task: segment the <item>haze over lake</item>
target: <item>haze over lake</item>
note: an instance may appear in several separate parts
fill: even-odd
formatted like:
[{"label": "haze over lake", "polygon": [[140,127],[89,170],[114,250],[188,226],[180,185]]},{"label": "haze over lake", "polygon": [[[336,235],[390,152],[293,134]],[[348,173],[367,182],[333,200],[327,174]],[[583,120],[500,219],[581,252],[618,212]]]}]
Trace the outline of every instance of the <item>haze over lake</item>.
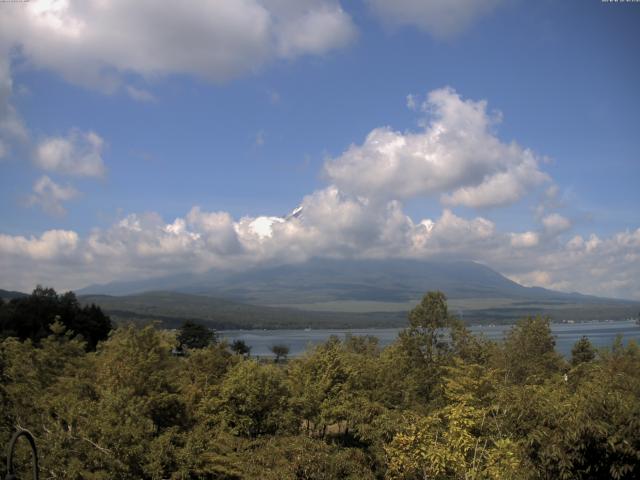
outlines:
[{"label": "haze over lake", "polygon": [[[274,356],[270,349],[273,344],[284,344],[290,348],[289,356],[299,356],[312,346],[325,342],[333,335],[343,339],[348,335],[360,336],[371,335],[377,337],[381,346],[387,346],[395,340],[402,328],[385,328],[381,329],[370,328],[366,329],[329,329],[305,330],[301,329],[283,330],[233,330],[223,331],[219,333],[221,339],[225,339],[231,342],[235,340],[242,340],[252,348],[251,356],[268,357]],[[551,328],[556,340],[556,350],[566,356],[570,355],[571,349],[575,342],[583,336],[587,336],[595,347],[610,347],[618,335],[622,335],[623,340],[626,344],[630,340],[640,341],[640,327],[633,319],[624,321],[571,323],[560,323],[552,324]],[[494,326],[470,326],[470,330],[476,334],[482,334],[492,340],[501,340],[513,325],[498,325]]]}]

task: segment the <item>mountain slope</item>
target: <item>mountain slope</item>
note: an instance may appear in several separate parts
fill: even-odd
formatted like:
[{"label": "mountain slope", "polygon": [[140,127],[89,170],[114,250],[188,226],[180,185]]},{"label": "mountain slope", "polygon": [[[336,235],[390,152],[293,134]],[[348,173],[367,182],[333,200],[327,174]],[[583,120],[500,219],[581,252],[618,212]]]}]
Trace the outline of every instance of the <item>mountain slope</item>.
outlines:
[{"label": "mountain slope", "polygon": [[552,302],[600,303],[602,299],[596,297],[552,291],[536,287],[528,288],[510,280],[486,266],[474,262],[462,261],[450,262],[438,261],[390,260],[347,260],[315,259],[304,263],[257,268],[242,272],[232,272],[215,270],[202,274],[186,274],[134,282],[116,282],[105,285],[93,285],[77,292],[81,294],[98,294],[124,295],[159,290],[213,296],[251,304],[272,305],[301,305],[313,303],[342,301],[411,302],[418,300],[424,292],[431,290],[442,290],[451,299],[490,298]]},{"label": "mountain slope", "polygon": [[387,312],[362,314],[333,312],[310,312],[293,309],[249,305],[207,296],[192,295],[183,293],[155,291],[125,296],[95,295],[80,295],[79,300],[84,304],[97,304],[117,322],[128,322],[147,323],[156,321],[165,327],[176,328],[186,320],[191,320],[206,324],[216,329],[289,328],[350,328],[402,326],[406,323],[406,315],[398,312]]},{"label": "mountain slope", "polygon": [[29,294],[21,292],[15,291],[10,291],[2,289],[0,289],[0,298],[8,300],[10,299],[17,298],[27,297],[28,295]]}]

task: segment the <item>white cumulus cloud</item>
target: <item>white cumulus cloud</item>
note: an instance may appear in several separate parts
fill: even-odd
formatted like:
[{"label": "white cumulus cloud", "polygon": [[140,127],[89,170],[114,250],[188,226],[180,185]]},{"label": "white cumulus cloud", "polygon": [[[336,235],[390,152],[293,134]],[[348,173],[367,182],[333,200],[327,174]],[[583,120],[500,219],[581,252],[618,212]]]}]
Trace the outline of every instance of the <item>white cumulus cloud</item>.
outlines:
[{"label": "white cumulus cloud", "polygon": [[528,285],[537,285],[567,291],[577,291],[583,293],[621,298],[640,299],[640,227],[635,230],[619,232],[605,238],[592,234],[586,239],[581,236],[575,236],[566,242],[546,242],[523,256],[507,252],[497,252],[496,258],[490,265],[494,266],[518,281]]},{"label": "white cumulus cloud", "polygon": [[[432,91],[422,105],[412,96],[413,107],[431,115],[421,131],[400,133],[384,127],[373,130],[362,145],[353,145],[341,155],[326,162],[325,172],[330,184],[305,196],[295,214],[284,217],[268,214],[233,218],[229,213],[194,207],[183,216],[166,220],[158,213],[130,213],[109,227],[95,229],[82,236],[71,230],[50,230],[35,236],[0,234],[0,281],[4,288],[28,290],[40,282],[60,289],[77,288],[93,283],[125,279],[135,279],[220,268],[245,269],[255,265],[297,262],[313,257],[354,258],[425,258],[442,257],[480,261],[524,283],[587,293],[640,299],[640,229],[616,233],[608,237],[573,235],[568,241],[562,233],[570,233],[571,220],[553,211],[557,206],[549,202],[535,219],[541,223],[538,231],[508,232],[483,216],[466,217],[452,209],[456,206],[479,207],[503,205],[514,202],[551,178],[539,168],[542,158],[513,142],[503,142],[493,131],[499,116],[488,114],[486,102],[466,100],[449,88]],[[101,176],[106,172],[102,160],[103,141],[96,133],[73,130],[67,136],[46,138],[37,147],[36,162],[42,169],[68,175]],[[58,184],[46,175],[37,181],[30,201],[55,213],[63,211],[64,203],[78,194],[71,186]],[[443,210],[437,218],[413,218],[405,212],[402,202],[406,199],[433,194],[443,202]],[[555,197],[556,191],[545,195]]]},{"label": "white cumulus cloud", "polygon": [[67,257],[75,251],[78,245],[79,238],[76,232],[64,230],[48,230],[39,237],[33,237],[27,238],[23,236],[15,236],[0,234],[0,251],[3,255],[12,255],[35,261],[42,260],[48,260]]},{"label": "white cumulus cloud", "polygon": [[34,65],[55,71],[71,82],[112,92],[122,85],[122,75],[132,72],[145,78],[175,74],[188,74],[216,82],[251,73],[267,62],[282,58],[294,58],[303,55],[320,55],[347,45],[355,37],[355,27],[350,17],[335,0],[183,0],[169,4],[155,0],[81,0],[32,0],[19,8],[4,9],[0,21],[0,42],[19,47],[26,60]]},{"label": "white cumulus cloud", "polygon": [[567,218],[557,213],[552,213],[542,218],[542,223],[544,227],[546,232],[550,234],[558,234],[566,231],[570,229],[572,225],[571,221]]},{"label": "white cumulus cloud", "polygon": [[533,188],[549,180],[548,175],[539,169],[541,158],[514,142],[504,143],[493,133],[493,127],[500,117],[488,115],[486,101],[463,100],[451,87],[431,91],[422,108],[431,115],[423,131],[415,133],[394,131],[388,127],[375,128],[366,138],[362,145],[353,145],[338,157],[325,163],[326,176],[345,192],[382,198],[406,198],[424,195],[440,194],[443,203],[450,206],[487,207],[510,204],[521,198]]},{"label": "white cumulus cloud", "polygon": [[395,26],[409,25],[417,27],[437,37],[444,38],[452,36],[459,33],[466,28],[475,20],[491,11],[503,1],[501,0],[372,0],[366,0],[371,8],[384,24]]},{"label": "white cumulus cloud", "polygon": [[529,231],[522,233],[511,233],[511,246],[518,248],[528,248],[536,246],[539,244],[539,233]]},{"label": "white cumulus cloud", "polygon": [[243,269],[260,264],[289,263],[315,257],[351,258],[450,258],[480,261],[525,284],[600,295],[640,299],[640,230],[621,232],[605,238],[592,235],[586,238],[575,236],[565,243],[556,237],[547,237],[543,243],[538,232],[513,233],[501,231],[493,222],[483,217],[465,218],[445,209],[438,218],[415,221],[405,213],[400,201],[375,202],[340,192],[336,187],[330,186],[303,198],[301,215],[285,217],[259,216],[234,219],[226,212],[208,212],[196,206],[185,215],[168,222],[156,213],[128,215],[108,228],[95,230],[83,237],[71,231],[49,231],[38,237],[0,235],[0,255],[1,279],[6,288],[29,289],[38,283],[50,284],[60,288],[77,288],[91,283],[122,279],[131,279],[219,268]]},{"label": "white cumulus cloud", "polygon": [[45,170],[76,176],[102,177],[106,171],[102,157],[104,142],[102,138],[93,131],[83,132],[79,130],[73,130],[65,137],[50,137],[43,140],[37,147],[35,155],[36,165]]},{"label": "white cumulus cloud", "polygon": [[33,192],[28,199],[28,204],[40,206],[46,212],[55,215],[62,215],[66,213],[63,203],[76,197],[78,193],[74,188],[68,185],[64,186],[58,184],[45,175],[39,178],[35,183],[33,187]]}]

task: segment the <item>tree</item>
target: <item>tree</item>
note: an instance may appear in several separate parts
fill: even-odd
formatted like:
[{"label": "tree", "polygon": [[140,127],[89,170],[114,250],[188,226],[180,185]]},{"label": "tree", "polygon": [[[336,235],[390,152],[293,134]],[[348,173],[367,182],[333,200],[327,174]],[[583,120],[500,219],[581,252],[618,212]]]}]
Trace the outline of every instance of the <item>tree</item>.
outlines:
[{"label": "tree", "polygon": [[441,393],[442,368],[448,361],[451,354],[451,348],[446,329],[454,325],[455,319],[449,314],[445,295],[438,291],[431,291],[424,295],[421,301],[409,314],[409,326],[399,334],[398,341],[383,353],[382,360],[385,367],[382,374],[385,378],[387,396],[390,400],[394,397],[389,406],[398,401],[407,406],[417,403],[427,404]]},{"label": "tree", "polygon": [[238,339],[232,343],[230,348],[234,352],[239,355],[245,356],[249,356],[251,349],[252,348],[243,341],[244,340]]},{"label": "tree", "polygon": [[[370,397],[374,395],[379,377],[374,365],[378,357],[377,349],[367,347],[369,340],[363,338],[361,342],[352,337],[342,342],[338,337],[332,336],[328,341],[315,347],[311,352],[289,363],[287,370],[292,396],[291,404],[295,412],[302,421],[304,429],[311,435],[324,436],[330,426],[334,436],[346,436],[347,432],[353,433],[355,425],[361,423],[371,424],[367,416]],[[354,347],[359,348],[366,346],[361,352],[353,352]]]},{"label": "tree", "polygon": [[356,480],[374,480],[376,477],[371,469],[369,460],[362,450],[355,448],[341,448],[337,445],[328,444],[321,440],[313,439],[303,436],[279,436],[252,441],[246,454],[242,459],[242,478],[268,480],[328,480],[333,479]]},{"label": "tree", "polygon": [[179,362],[180,368],[178,375],[182,396],[190,410],[190,414],[202,420],[207,418],[207,411],[201,407],[209,398],[217,396],[217,390],[229,368],[238,362],[238,358],[229,352],[225,343],[221,342],[202,349],[194,350]]},{"label": "tree", "polygon": [[177,340],[181,349],[185,347],[191,349],[204,348],[215,342],[216,338],[215,332],[209,328],[205,326],[188,320],[184,322],[177,337]]},{"label": "tree", "polygon": [[550,328],[550,321],[548,317],[528,317],[521,320],[508,332],[504,344],[504,367],[507,378],[516,383],[525,383],[531,381],[538,381],[560,370],[564,362],[562,358],[555,350],[555,340]]},{"label": "tree", "polygon": [[[186,406],[179,391],[175,374],[172,368],[176,360],[170,355],[171,343],[169,335],[152,327],[138,328],[129,326],[118,328],[110,338],[99,347],[95,364],[95,385],[97,401],[93,408],[93,415],[87,414],[83,424],[85,436],[112,453],[106,459],[113,463],[108,467],[113,473],[106,478],[151,478],[145,475],[150,455],[155,455],[164,442],[171,444],[177,443],[176,432],[187,427]],[[167,478],[166,472],[155,478]]]},{"label": "tree", "polygon": [[220,391],[215,400],[223,424],[234,434],[249,437],[254,437],[279,432],[291,426],[291,418],[288,414],[289,408],[289,391],[286,384],[284,371],[274,365],[262,365],[254,360],[247,360],[232,367],[221,384]]},{"label": "tree", "polygon": [[445,294],[439,291],[429,291],[423,297],[420,303],[409,312],[409,322],[411,328],[432,330],[447,327],[450,318]]},{"label": "tree", "polygon": [[571,353],[571,364],[574,366],[594,360],[596,356],[596,351],[589,339],[585,335],[574,344]]},{"label": "tree", "polygon": [[446,298],[445,294],[439,291],[431,291],[424,295],[424,296],[419,304],[409,312],[409,328],[405,330],[406,336],[417,340],[415,343],[426,360],[433,361],[447,353],[449,348],[444,329],[452,326],[454,318],[449,315]]},{"label": "tree", "polygon": [[427,416],[411,416],[406,419],[406,425],[385,448],[388,459],[387,479],[449,479],[462,480],[479,478],[492,480],[526,478],[518,446],[513,440],[495,435],[487,435],[482,432],[486,417],[486,412],[461,402],[449,405]]},{"label": "tree", "polygon": [[281,358],[286,358],[289,353],[290,350],[288,346],[283,344],[276,344],[272,346],[271,345],[270,351],[276,356],[274,362],[278,363]]},{"label": "tree", "polygon": [[37,286],[30,296],[12,299],[8,304],[2,306],[0,317],[0,327],[2,336],[13,336],[22,340],[29,339],[39,342],[51,333],[50,327],[57,319],[70,331],[77,335],[81,335],[86,342],[86,348],[91,351],[95,349],[98,342],[106,339],[112,327],[110,319],[99,307],[93,304],[82,306],[73,292],[58,295],[54,289]]}]

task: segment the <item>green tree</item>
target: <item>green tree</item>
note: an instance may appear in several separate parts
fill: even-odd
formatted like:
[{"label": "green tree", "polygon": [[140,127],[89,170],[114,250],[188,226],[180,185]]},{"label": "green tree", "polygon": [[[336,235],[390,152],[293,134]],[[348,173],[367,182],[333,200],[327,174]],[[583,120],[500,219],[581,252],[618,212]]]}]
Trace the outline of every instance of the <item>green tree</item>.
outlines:
[{"label": "green tree", "polygon": [[285,381],[285,374],[282,369],[274,365],[263,365],[254,360],[249,360],[238,363],[231,368],[221,384],[219,393],[217,398],[211,399],[213,408],[218,412],[223,424],[234,434],[249,437],[254,437],[286,431],[292,427],[289,405],[290,393]]},{"label": "green tree", "polygon": [[94,350],[98,342],[106,339],[111,329],[111,321],[97,305],[81,305],[72,291],[59,296],[54,289],[38,286],[29,297],[15,298],[1,308],[0,321],[1,336],[15,336],[22,340],[29,339],[37,342],[45,338],[51,333],[50,327],[57,319],[70,331],[82,336],[89,350]]},{"label": "green tree", "polygon": [[[176,337],[170,332],[152,328],[118,327],[93,351],[87,351],[85,342],[62,322],[62,314],[48,325],[49,335],[35,340],[10,337],[0,340],[0,440],[5,442],[17,425],[31,430],[37,438],[43,474],[52,478],[87,479],[295,479],[452,479],[551,478],[587,480],[605,478],[628,480],[638,478],[640,444],[640,348],[633,340],[626,344],[619,338],[588,361],[580,361],[563,376],[568,367],[556,353],[547,318],[522,319],[508,334],[503,345],[476,338],[447,312],[443,295],[430,295],[413,313],[409,327],[395,343],[382,349],[372,337],[333,338],[283,365],[247,360],[233,354],[225,342],[214,343],[181,357],[170,355]],[[74,310],[74,298],[43,290],[38,300],[48,309],[47,302]],[[579,358],[591,348],[578,348]]]},{"label": "green tree", "polygon": [[219,393],[220,384],[229,370],[238,360],[227,350],[226,343],[217,343],[204,348],[195,350],[181,360],[176,373],[182,396],[188,407],[190,415],[197,421],[207,422],[208,418],[205,409],[207,399],[216,397]]},{"label": "green tree", "polygon": [[246,344],[246,342],[240,339],[238,339],[231,343],[231,350],[237,354],[243,356],[249,356],[249,355],[251,351],[251,347],[250,346]]},{"label": "green tree", "polygon": [[486,367],[476,364],[467,364],[458,357],[447,367],[444,382],[444,405],[423,416],[407,411],[400,430],[385,447],[388,458],[388,478],[419,479],[427,478],[442,479],[479,479],[526,478],[526,471],[523,467],[525,460],[522,450],[516,441],[500,428],[498,411],[491,409],[496,386],[493,375]]},{"label": "green tree", "polygon": [[504,343],[503,366],[507,380],[517,383],[522,383],[539,381],[551,375],[560,371],[564,363],[563,359],[555,350],[555,340],[551,331],[549,318],[537,316],[538,317],[528,317],[521,320],[507,333]]},{"label": "green tree", "polygon": [[184,322],[179,331],[177,338],[180,349],[186,348],[193,349],[205,348],[216,340],[216,335],[214,331],[207,327],[189,320]]},{"label": "green tree", "polygon": [[378,355],[376,349],[371,349],[369,340],[356,340],[352,336],[343,343],[336,337],[332,337],[325,343],[317,346],[309,353],[291,362],[288,367],[288,375],[292,396],[291,403],[295,412],[302,421],[303,427],[308,434],[316,436],[325,436],[329,428],[333,436],[346,436],[348,432],[353,433],[359,424],[368,422],[369,407],[372,402],[378,379],[374,364]]},{"label": "green tree", "polygon": [[[170,355],[172,339],[166,332],[159,331],[152,327],[139,328],[128,326],[118,328],[107,342],[100,345],[98,349],[95,369],[97,401],[94,408],[97,412],[85,426],[86,437],[110,453],[104,453],[105,461],[109,461],[109,469],[113,472],[112,477],[145,478],[148,465],[155,457],[155,448],[167,441],[177,449],[177,432],[189,425],[185,403],[180,394],[175,367],[175,358]],[[167,469],[171,468],[172,462],[167,461]]]},{"label": "green tree", "polygon": [[243,478],[259,480],[332,480],[336,479],[353,480],[372,480],[376,478],[369,465],[368,459],[362,450],[354,448],[342,448],[338,445],[330,445],[323,441],[301,436],[282,436],[262,439],[251,443],[248,448],[247,454],[243,456],[241,466]]},{"label": "green tree", "polygon": [[62,322],[56,321],[51,326],[52,334],[40,341],[38,348],[34,347],[31,341],[20,342],[15,338],[5,339],[1,346],[6,364],[5,372],[8,378],[7,393],[10,403],[12,423],[28,429],[36,436],[40,453],[42,469],[56,476],[64,476],[68,478],[81,478],[92,462],[94,450],[85,439],[82,426],[93,415],[92,401],[95,397],[93,365],[91,358],[85,351],[85,344],[66,329]]},{"label": "green tree", "polygon": [[595,359],[596,355],[596,351],[589,339],[585,336],[583,336],[575,343],[572,349],[571,354],[571,364],[574,366],[584,363],[590,362]]},{"label": "green tree", "polygon": [[279,362],[281,358],[286,358],[289,353],[290,350],[288,346],[283,344],[275,344],[270,347],[271,352],[276,356],[274,360],[277,364]]},{"label": "green tree", "polygon": [[383,352],[381,360],[383,365],[381,374],[386,381],[387,405],[391,406],[398,402],[405,407],[419,404],[425,406],[442,395],[442,369],[450,360],[451,353],[450,334],[447,330],[456,324],[455,319],[449,314],[445,295],[439,291],[426,293],[420,303],[409,312],[409,326],[399,334],[397,342]]}]

